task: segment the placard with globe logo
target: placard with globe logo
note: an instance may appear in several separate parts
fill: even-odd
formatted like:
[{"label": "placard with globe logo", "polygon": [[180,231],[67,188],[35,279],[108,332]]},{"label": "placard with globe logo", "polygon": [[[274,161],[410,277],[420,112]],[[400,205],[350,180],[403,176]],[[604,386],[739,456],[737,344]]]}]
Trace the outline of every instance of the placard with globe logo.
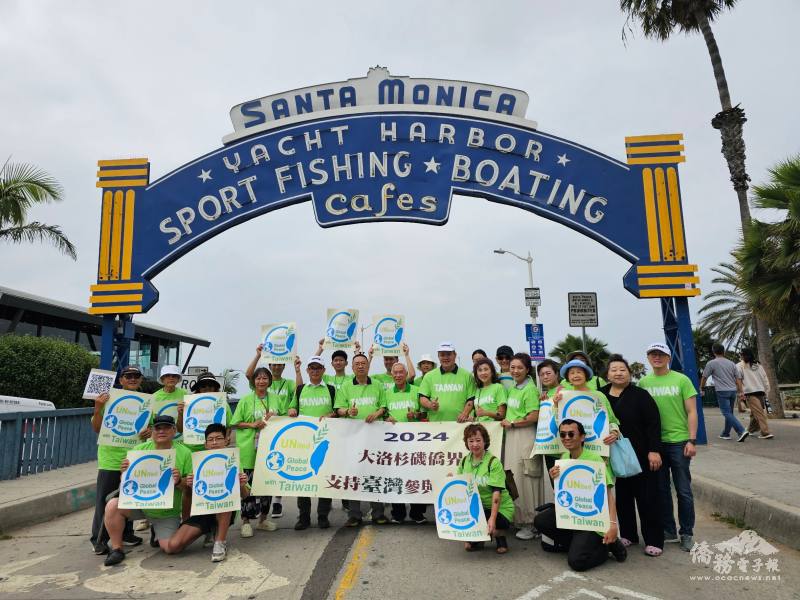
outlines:
[{"label": "placard with globe logo", "polygon": [[192,488],[192,500],[191,515],[212,514],[239,510],[241,499],[239,479],[240,470],[239,453],[238,448],[223,448],[225,449],[200,451],[192,454],[193,477]]},{"label": "placard with globe logo", "polygon": [[405,328],[403,315],[377,315],[373,317],[374,328],[373,343],[373,349],[375,354],[381,354],[385,356],[398,356],[402,354],[402,346]]},{"label": "placard with globe logo", "polygon": [[536,433],[534,448],[530,458],[537,454],[546,455],[560,455],[566,450],[560,440],[555,408],[552,398],[546,398],[540,402],[539,412]]},{"label": "placard with globe logo", "polygon": [[438,536],[443,539],[467,541],[489,541],[488,528],[480,496],[471,473],[450,477],[443,480],[441,486],[435,492],[436,501],[435,508],[436,523]]},{"label": "placard with globe logo", "polygon": [[263,325],[261,329],[262,333],[261,339],[263,346],[261,357],[262,362],[270,363],[289,364],[293,362],[296,355],[296,324],[292,322]]},{"label": "placard with globe logo", "polygon": [[609,509],[607,499],[606,468],[605,463],[598,461],[589,461],[568,459],[555,461],[561,472],[554,482],[554,490],[557,527],[564,529],[606,532],[610,525]]},{"label": "placard with globe logo", "polygon": [[586,434],[584,448],[603,456],[609,456],[609,446],[602,441],[609,433],[609,418],[604,403],[595,392],[569,391],[561,391],[562,398],[558,404],[558,424],[568,418],[580,422],[584,427]]},{"label": "placard with globe logo", "polygon": [[353,348],[358,327],[359,310],[348,308],[338,309],[330,307],[327,311],[327,325],[326,329],[324,347],[332,350],[341,349],[349,349]]},{"label": "placard with globe logo", "polygon": [[205,444],[205,431],[209,424],[215,423],[226,425],[226,411],[227,395],[223,392],[187,395],[184,397],[183,426],[183,432],[184,442],[188,444]]},{"label": "placard with globe logo", "polygon": [[127,456],[129,464],[121,479],[119,497],[119,508],[126,509],[164,509],[173,507],[174,482],[172,470],[176,463],[176,454],[174,449],[164,450],[150,450],[128,451]]},{"label": "placard with globe logo", "polygon": [[151,395],[142,393],[117,389],[111,389],[109,393],[109,398],[105,404],[105,409],[100,431],[97,440],[98,445],[132,448],[141,443],[137,435],[149,425],[151,418]]}]

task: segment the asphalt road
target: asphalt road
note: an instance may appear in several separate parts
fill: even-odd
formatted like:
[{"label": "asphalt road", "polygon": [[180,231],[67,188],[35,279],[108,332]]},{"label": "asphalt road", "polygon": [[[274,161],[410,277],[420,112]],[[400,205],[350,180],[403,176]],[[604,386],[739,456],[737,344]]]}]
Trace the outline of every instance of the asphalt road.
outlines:
[{"label": "asphalt road", "polygon": [[[219,564],[210,563],[210,551],[197,543],[181,556],[166,556],[148,546],[134,548],[120,567],[102,567],[102,558],[93,555],[85,532],[92,516],[89,510],[15,532],[13,538],[0,541],[0,595],[4,600],[128,598],[170,598],[180,600],[265,599],[354,599],[432,598],[563,599],[584,598],[605,599],[704,598],[749,599],[755,596],[779,599],[800,598],[800,553],[774,543],[775,553],[768,556],[756,553],[726,561],[733,575],[743,575],[735,560],[745,558],[751,576],[756,558],[773,559],[780,581],[714,581],[716,555],[724,555],[712,545],[734,538],[741,531],[709,517],[710,509],[699,510],[695,539],[709,543],[711,565],[693,564],[691,556],[670,544],[661,558],[646,558],[639,547],[634,547],[626,564],[610,562],[587,573],[569,571],[564,556],[544,553],[536,542],[511,541],[511,553],[500,557],[490,549],[467,555],[459,543],[439,540],[433,526],[410,525],[340,529],[346,515],[335,508],[332,529],[296,532],[292,529],[296,513],[289,498],[277,532],[256,532],[255,538],[240,539],[237,524],[230,534],[229,559]],[[767,574],[763,565],[759,575]]]},{"label": "asphalt road", "polygon": [[[800,419],[769,419],[770,432],[776,437],[769,440],[758,439],[758,435],[749,437],[743,443],[737,443],[735,439],[730,441],[718,439],[718,437],[722,430],[724,422],[718,408],[706,408],[704,412],[709,444],[728,450],[756,455],[800,465]],[[750,418],[749,412],[742,414],[737,412],[735,414],[744,427],[748,426]]]}]

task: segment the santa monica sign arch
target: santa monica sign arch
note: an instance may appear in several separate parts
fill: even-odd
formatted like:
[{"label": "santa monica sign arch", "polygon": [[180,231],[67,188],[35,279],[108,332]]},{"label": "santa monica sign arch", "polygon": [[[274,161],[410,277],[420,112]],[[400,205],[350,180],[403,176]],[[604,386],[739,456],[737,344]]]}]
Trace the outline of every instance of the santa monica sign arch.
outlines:
[{"label": "santa monica sign arch", "polygon": [[90,313],[105,315],[101,365],[112,366],[117,318],[129,322],[133,314],[147,312],[159,299],[152,278],[190,250],[239,223],[292,204],[310,202],[318,225],[328,227],[364,222],[397,221],[442,225],[448,221],[453,194],[475,196],[535,213],[586,235],[632,263],[622,278],[624,287],[638,298],[660,298],[667,344],[673,349],[673,367],[684,371],[698,384],[687,297],[699,295],[697,265],[688,262],[678,168],[684,160],[682,134],[639,135],[624,138],[626,161],[621,161],[571,141],[544,132],[525,117],[529,96],[520,90],[467,82],[392,76],[385,68],[375,67],[365,77],[268,96],[235,105],[230,112],[234,132],[224,137],[222,147],[194,159],[152,182],[147,158],[98,161],[97,186],[103,190],[97,280],[91,287]]}]

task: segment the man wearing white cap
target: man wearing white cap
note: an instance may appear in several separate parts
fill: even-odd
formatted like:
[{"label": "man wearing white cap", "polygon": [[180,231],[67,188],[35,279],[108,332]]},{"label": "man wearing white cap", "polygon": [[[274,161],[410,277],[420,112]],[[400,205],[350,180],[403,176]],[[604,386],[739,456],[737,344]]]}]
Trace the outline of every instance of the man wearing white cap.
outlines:
[{"label": "man wearing white cap", "polygon": [[[681,549],[688,552],[693,547],[693,530],[695,515],[691,485],[690,462],[696,453],[696,436],[698,425],[696,398],[697,393],[690,379],[686,375],[669,369],[671,350],[665,343],[653,343],[647,349],[647,358],[654,371],[640,380],[639,386],[647,390],[656,402],[661,417],[662,465],[660,470],[659,489],[665,538],[666,542],[680,542]],[[677,495],[679,530],[676,529],[671,491],[670,476]]]},{"label": "man wearing white cap", "polygon": [[431,355],[426,353],[421,355],[417,364],[420,374],[411,381],[408,382],[418,387],[420,386],[423,378],[426,374],[436,368],[437,364]]},{"label": "man wearing white cap", "polygon": [[469,370],[459,368],[456,363],[456,350],[453,342],[442,342],[436,350],[441,367],[425,374],[420,387],[420,404],[427,412],[429,421],[435,422],[450,421],[456,421],[462,423],[470,420],[476,388],[474,378]]}]

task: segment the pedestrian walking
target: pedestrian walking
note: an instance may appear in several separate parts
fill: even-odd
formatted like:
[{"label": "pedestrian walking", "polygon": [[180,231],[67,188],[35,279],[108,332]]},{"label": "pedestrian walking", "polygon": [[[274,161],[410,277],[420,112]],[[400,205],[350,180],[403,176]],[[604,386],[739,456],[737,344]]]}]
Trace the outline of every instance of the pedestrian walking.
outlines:
[{"label": "pedestrian walking", "polygon": [[731,361],[724,356],[725,348],[721,343],[716,343],[711,347],[715,357],[707,363],[703,371],[700,383],[700,393],[702,397],[706,381],[709,377],[713,377],[716,396],[720,410],[724,418],[724,426],[719,438],[725,440],[731,440],[731,428],[736,432],[738,442],[743,442],[749,436],[749,432],[743,427],[734,413],[734,406],[738,398],[744,399],[741,370]]},{"label": "pedestrian walking", "polygon": [[740,361],[737,365],[743,376],[742,384],[744,393],[751,416],[747,431],[752,435],[760,431],[759,439],[773,439],[774,435],[770,432],[766,409],[766,397],[770,390],[769,382],[765,370],[756,359],[751,349],[745,348],[740,353]]}]

